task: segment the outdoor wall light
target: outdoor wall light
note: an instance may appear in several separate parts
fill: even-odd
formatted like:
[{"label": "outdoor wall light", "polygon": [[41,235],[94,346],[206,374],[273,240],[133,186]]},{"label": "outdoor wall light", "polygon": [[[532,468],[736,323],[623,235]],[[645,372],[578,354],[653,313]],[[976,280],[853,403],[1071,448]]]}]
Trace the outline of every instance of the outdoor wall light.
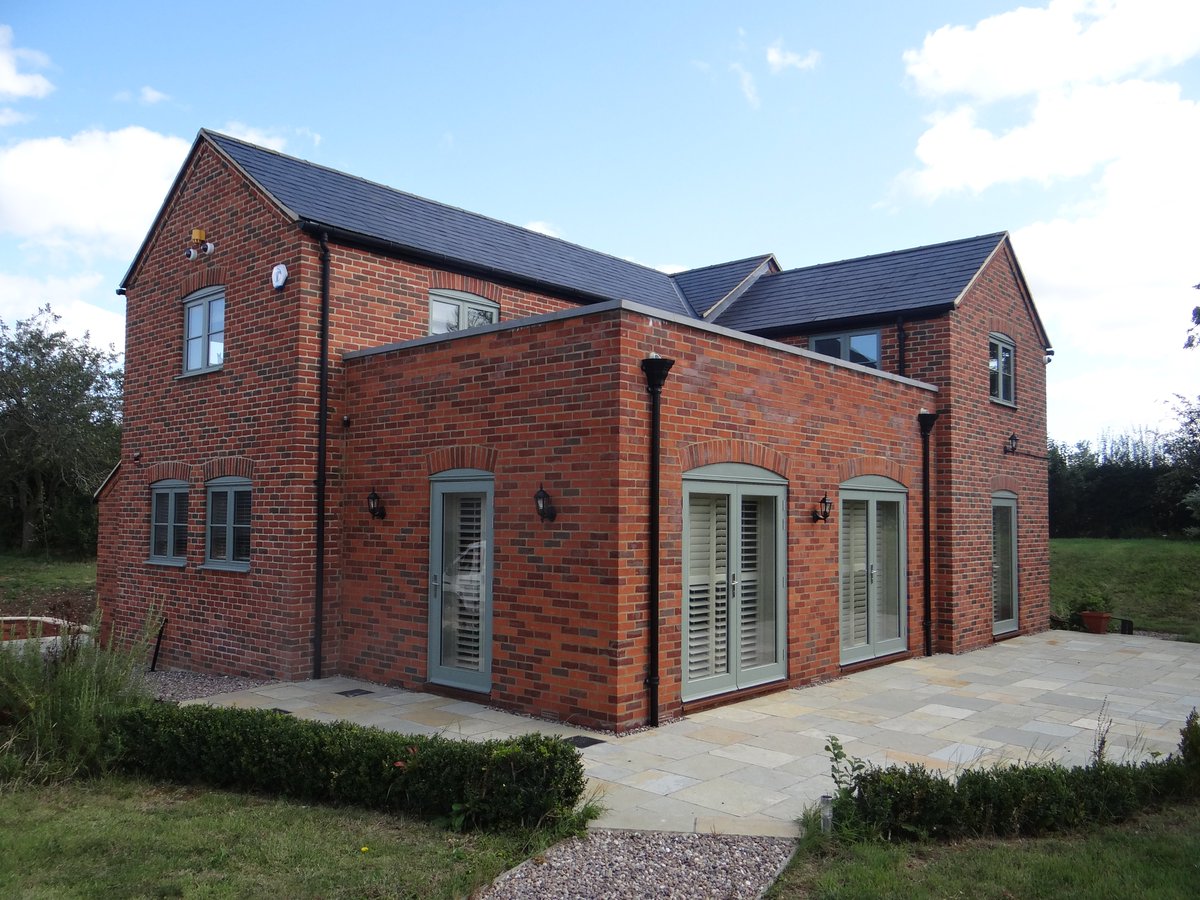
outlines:
[{"label": "outdoor wall light", "polygon": [[833,503],[826,493],[819,502],[819,508],[812,511],[812,516],[813,522],[826,522],[829,518],[831,514]]},{"label": "outdoor wall light", "polygon": [[550,495],[545,491],[543,486],[539,485],[539,489],[534,496],[536,510],[540,518],[547,521],[554,521],[557,515],[557,511],[552,502]]},{"label": "outdoor wall light", "polygon": [[1006,441],[1003,449],[1005,454],[1016,454],[1018,451],[1018,438],[1016,434],[1012,432]]},{"label": "outdoor wall light", "polygon": [[369,513],[373,518],[382,519],[386,517],[386,511],[377,492],[373,489],[369,494],[367,498],[367,505]]}]

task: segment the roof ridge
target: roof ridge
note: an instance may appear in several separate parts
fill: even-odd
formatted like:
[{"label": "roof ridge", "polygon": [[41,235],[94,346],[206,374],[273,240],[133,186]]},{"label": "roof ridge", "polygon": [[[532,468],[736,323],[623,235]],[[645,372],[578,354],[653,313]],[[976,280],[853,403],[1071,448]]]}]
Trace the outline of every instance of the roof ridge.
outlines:
[{"label": "roof ridge", "polygon": [[[529,234],[595,255],[600,256],[653,273],[669,280],[671,276],[659,269],[610,253],[594,249],[556,236],[550,235],[487,215],[423,196],[322,164],[208,129],[202,127],[201,132],[210,138],[217,138],[231,141],[260,152],[268,153],[280,158],[312,167],[384,190],[481,220]],[[678,289],[672,281],[672,287],[678,295]]]},{"label": "roof ridge", "polygon": [[992,232],[965,238],[955,239],[878,253],[871,254],[814,264],[780,271],[780,275],[823,268],[904,255],[946,247],[957,244],[965,244],[987,238],[995,238],[997,243],[1008,236],[1008,231]]},{"label": "roof ridge", "polygon": [[769,258],[774,258],[775,254],[771,251],[766,253],[756,254],[739,259],[722,262],[714,263],[699,267],[686,269],[679,272],[673,273],[668,276],[673,279],[678,276],[701,272],[711,269],[721,268],[747,262],[754,261],[761,262]]}]

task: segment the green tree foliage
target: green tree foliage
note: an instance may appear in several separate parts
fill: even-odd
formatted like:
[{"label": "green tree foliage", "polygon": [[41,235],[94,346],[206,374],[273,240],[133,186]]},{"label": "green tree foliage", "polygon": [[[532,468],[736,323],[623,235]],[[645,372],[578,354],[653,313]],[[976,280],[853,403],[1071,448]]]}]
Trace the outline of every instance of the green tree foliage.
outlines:
[{"label": "green tree foliage", "polygon": [[86,339],[74,340],[57,327],[58,318],[47,305],[30,318],[10,325],[0,320],[0,500],[11,512],[0,520],[0,545],[28,551],[39,549],[73,552],[94,552],[96,528],[92,495],[119,457],[122,377],[115,352],[96,349]]}]

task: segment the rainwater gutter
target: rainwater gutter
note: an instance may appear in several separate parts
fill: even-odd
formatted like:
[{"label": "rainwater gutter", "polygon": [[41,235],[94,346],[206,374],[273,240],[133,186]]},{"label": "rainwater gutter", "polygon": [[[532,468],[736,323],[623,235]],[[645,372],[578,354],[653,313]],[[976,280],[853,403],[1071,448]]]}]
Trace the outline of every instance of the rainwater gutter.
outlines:
[{"label": "rainwater gutter", "polygon": [[660,498],[661,404],[662,389],[674,361],[652,354],[641,362],[651,400],[650,498],[649,507],[649,568],[650,572],[649,595],[649,650],[648,671],[645,683],[648,693],[649,710],[648,723],[652,728],[659,725],[659,664],[660,572],[660,526],[661,504]]}]

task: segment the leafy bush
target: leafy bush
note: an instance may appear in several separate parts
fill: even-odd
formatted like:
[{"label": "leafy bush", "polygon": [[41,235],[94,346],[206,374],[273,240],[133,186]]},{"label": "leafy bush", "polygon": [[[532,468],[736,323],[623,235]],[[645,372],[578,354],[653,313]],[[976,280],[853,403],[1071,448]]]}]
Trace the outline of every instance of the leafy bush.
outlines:
[{"label": "leafy bush", "polygon": [[342,722],[319,723],[259,710],[161,704],[129,711],[119,727],[125,751],[120,767],[126,772],[174,782],[256,792],[306,801],[348,804],[433,818],[457,827],[530,826],[569,816],[583,793],[585,782],[578,750],[558,738],[534,734],[504,741],[466,742],[435,736],[410,736]]},{"label": "leafy bush", "polygon": [[1090,825],[1120,822],[1141,811],[1156,807],[1169,800],[1200,797],[1200,720],[1193,709],[1181,731],[1180,754],[1138,764],[1116,764],[1104,760],[1102,741],[1090,765],[1070,769],[1055,763],[966,770],[954,781],[918,765],[875,767],[848,756],[833,736],[826,749],[830,752],[835,785],[834,824],[839,835],[851,839],[867,837],[891,840],[926,838],[953,839],[984,836],[1033,836]]},{"label": "leafy bush", "polygon": [[140,666],[137,651],[124,652],[102,647],[78,629],[68,630],[55,647],[42,648],[40,629],[36,629],[26,640],[6,642],[0,649],[0,781],[50,782],[80,775],[96,775],[110,768],[122,750],[112,725],[125,711],[150,702],[136,673]]}]

